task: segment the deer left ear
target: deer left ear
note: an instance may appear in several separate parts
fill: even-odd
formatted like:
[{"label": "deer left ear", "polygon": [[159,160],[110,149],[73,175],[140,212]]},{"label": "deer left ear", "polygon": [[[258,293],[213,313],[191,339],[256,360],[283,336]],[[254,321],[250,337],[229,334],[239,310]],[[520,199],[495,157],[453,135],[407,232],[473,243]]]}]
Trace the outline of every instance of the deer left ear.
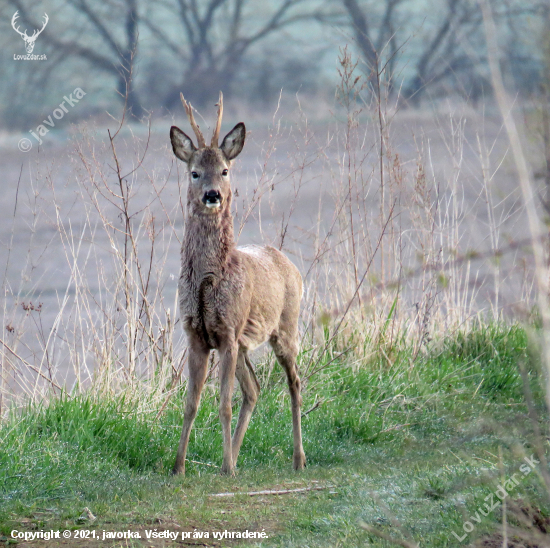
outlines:
[{"label": "deer left ear", "polygon": [[232,160],[240,154],[244,146],[246,135],[246,129],[244,123],[240,122],[226,135],[220,147],[221,150],[228,160]]},{"label": "deer left ear", "polygon": [[181,160],[188,163],[193,153],[197,150],[192,141],[185,133],[175,126],[172,126],[170,132],[170,136],[174,154]]}]

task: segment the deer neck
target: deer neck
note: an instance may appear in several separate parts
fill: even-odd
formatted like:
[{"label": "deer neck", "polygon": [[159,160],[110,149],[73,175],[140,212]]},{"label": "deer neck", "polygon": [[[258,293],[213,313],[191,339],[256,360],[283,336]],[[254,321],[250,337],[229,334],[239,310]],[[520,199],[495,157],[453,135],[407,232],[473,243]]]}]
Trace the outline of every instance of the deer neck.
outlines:
[{"label": "deer neck", "polygon": [[231,254],[235,247],[233,227],[233,220],[230,210],[231,203],[229,199],[219,215],[207,215],[196,212],[189,206],[182,251],[183,264],[188,268],[191,275],[189,280],[199,284],[205,277],[212,278],[213,282],[226,276],[230,260]]}]

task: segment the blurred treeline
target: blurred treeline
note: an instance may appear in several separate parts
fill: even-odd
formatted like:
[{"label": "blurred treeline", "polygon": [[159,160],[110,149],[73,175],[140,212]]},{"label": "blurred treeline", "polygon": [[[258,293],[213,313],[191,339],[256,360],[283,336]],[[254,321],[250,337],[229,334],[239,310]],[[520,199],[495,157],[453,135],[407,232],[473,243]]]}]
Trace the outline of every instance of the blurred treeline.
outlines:
[{"label": "blurred treeline", "polygon": [[[491,96],[481,13],[477,0],[9,0],[2,0],[0,7],[0,43],[2,47],[0,90],[0,122],[4,129],[25,131],[39,123],[42,115],[51,112],[75,87],[81,87],[88,95],[70,119],[106,111],[119,115],[125,94],[133,115],[139,117],[149,112],[160,113],[178,110],[180,91],[198,107],[215,100],[220,88],[229,99],[260,110],[275,102],[280,92],[327,98],[333,95],[339,49],[347,45],[361,61],[359,66],[370,78],[370,88],[375,91],[380,80],[384,92],[411,106],[451,96],[474,102]],[[504,70],[509,88],[525,98],[542,93],[547,76],[550,45],[550,0],[492,0]],[[37,40],[33,54],[47,54],[47,61],[15,61],[14,54],[25,54],[23,39],[12,28],[12,16],[18,11],[17,27],[29,35],[41,28],[43,14],[47,12],[50,21]]]}]

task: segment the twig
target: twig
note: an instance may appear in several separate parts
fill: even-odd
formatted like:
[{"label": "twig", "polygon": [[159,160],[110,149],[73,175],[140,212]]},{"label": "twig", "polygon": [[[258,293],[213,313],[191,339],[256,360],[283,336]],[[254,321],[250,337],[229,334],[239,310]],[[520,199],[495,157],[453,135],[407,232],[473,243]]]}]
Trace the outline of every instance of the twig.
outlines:
[{"label": "twig", "polygon": [[415,423],[405,423],[407,424],[402,424],[396,425],[386,429],[379,432],[379,435],[382,434],[390,432],[396,430],[398,430],[405,427],[411,426]]},{"label": "twig", "polygon": [[[471,261],[481,260],[493,258],[499,258],[510,252],[515,251],[525,246],[532,244],[534,239],[530,237],[514,241],[511,241],[508,245],[482,252],[471,250],[449,261],[440,261],[422,265],[388,282],[380,282],[373,285],[369,290],[371,292],[381,291],[395,287],[407,280],[411,279],[422,274],[438,271],[443,272]],[[343,307],[335,307],[328,313],[333,317],[339,317],[343,311]],[[541,235],[537,240],[542,241],[547,239],[547,235]],[[363,298],[367,300],[366,294],[363,294]]]},{"label": "twig", "polygon": [[313,486],[302,488],[293,489],[273,490],[267,490],[247,492],[239,493],[234,492],[211,494],[210,497],[231,497],[239,495],[255,496],[262,495],[280,495],[305,492],[311,491],[322,490],[333,487],[329,485],[324,486]]},{"label": "twig", "polygon": [[211,464],[193,460],[185,458],[186,462],[189,462],[195,464],[211,467],[216,468],[220,468],[219,466]]},{"label": "twig", "polygon": [[[169,401],[172,396],[177,390],[176,388],[171,388],[163,404],[157,414],[154,420],[155,423],[160,417]],[[179,371],[174,379],[172,380],[171,385],[175,387],[179,381],[185,365],[185,358],[187,351],[186,349],[182,356],[181,361],[181,365]],[[194,461],[189,461],[192,462]]]},{"label": "twig", "polygon": [[[314,369],[320,362],[330,345],[338,334],[341,327],[354,301],[360,290],[362,285],[370,271],[371,266],[374,260],[376,253],[380,247],[383,237],[392,218],[395,205],[395,201],[391,207],[388,216],[379,236],[375,250],[370,259],[366,267],[362,277],[356,287],[354,292],[341,316],[340,320],[336,326],[332,335],[325,344],[316,362],[313,365],[314,356],[313,354],[305,369],[306,375],[310,370],[312,363]],[[312,374],[306,376],[307,379]]]},{"label": "twig", "polygon": [[303,412],[301,416],[304,417],[321,406],[326,400],[323,399],[318,401],[308,410],[304,412]]},{"label": "twig", "polygon": [[[28,367],[61,391],[63,390],[56,382],[46,376],[37,368],[28,362],[23,358],[17,354],[14,350],[1,339],[0,338],[0,343],[10,352],[25,365]],[[70,395],[66,392],[65,393],[70,399]]]},{"label": "twig", "polygon": [[338,359],[346,354],[350,351],[352,347],[348,347],[338,354],[332,358],[326,363],[317,369],[316,369],[311,372],[306,376],[302,377],[304,382],[306,381],[312,376],[323,369],[327,368],[328,366]]}]

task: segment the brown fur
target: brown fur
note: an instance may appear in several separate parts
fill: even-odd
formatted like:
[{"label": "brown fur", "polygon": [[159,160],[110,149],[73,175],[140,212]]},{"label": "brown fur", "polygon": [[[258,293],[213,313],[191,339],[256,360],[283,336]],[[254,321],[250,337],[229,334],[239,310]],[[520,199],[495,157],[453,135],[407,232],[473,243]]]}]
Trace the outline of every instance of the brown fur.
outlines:
[{"label": "brown fur", "polygon": [[[242,441],[261,388],[246,353],[268,340],[287,375],[292,405],[294,445],[294,469],[302,469],[306,462],[302,446],[300,416],[300,381],[296,371],[296,358],[298,350],[298,317],[303,283],[298,270],[282,253],[272,247],[248,246],[237,248],[234,241],[231,207],[232,195],[228,172],[232,159],[238,155],[244,146],[245,132],[244,124],[238,124],[225,138],[220,148],[214,146],[197,149],[187,135],[174,126],[171,130],[171,139],[175,155],[188,164],[189,184],[187,196],[187,217],[181,255],[182,265],[179,283],[180,313],[189,344],[189,378],[183,428],[173,473],[185,473],[185,459],[190,433],[197,411],[203,386],[206,379],[209,354],[215,348],[220,354],[220,416],[223,434],[223,473],[233,474]],[[236,375],[243,395],[243,402],[235,430],[231,438],[231,402]],[[216,193],[222,204],[218,207],[206,207],[207,192]]]}]

